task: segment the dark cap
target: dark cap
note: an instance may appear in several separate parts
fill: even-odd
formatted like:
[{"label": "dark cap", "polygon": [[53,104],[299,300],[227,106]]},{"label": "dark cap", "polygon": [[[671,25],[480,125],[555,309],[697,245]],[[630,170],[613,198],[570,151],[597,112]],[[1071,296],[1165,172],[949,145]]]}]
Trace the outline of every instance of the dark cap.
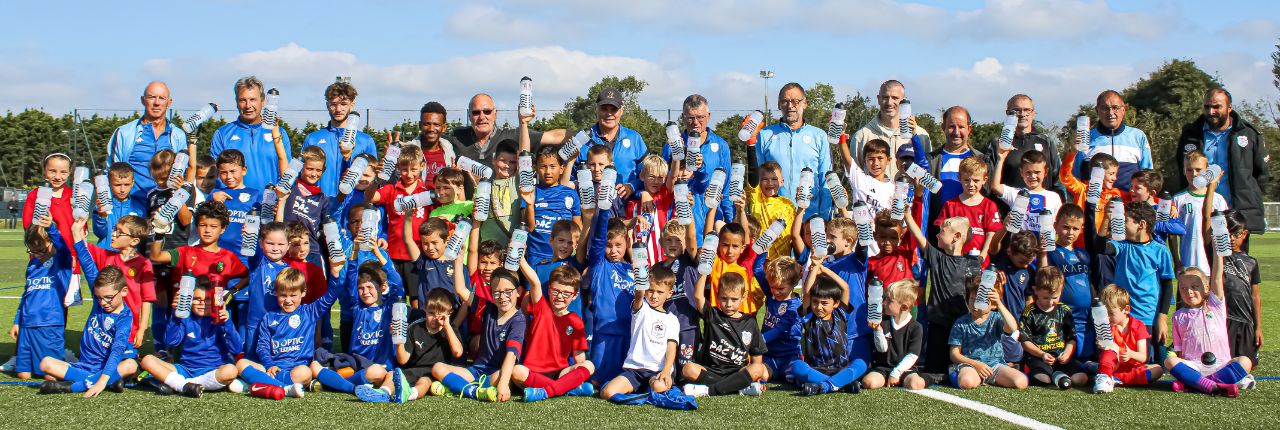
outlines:
[{"label": "dark cap", "polygon": [[617,88],[609,87],[601,90],[598,95],[596,101],[598,106],[611,105],[621,109],[623,106],[622,94]]},{"label": "dark cap", "polygon": [[914,159],[915,157],[915,152],[913,146],[910,144],[903,144],[897,149],[896,154],[897,159],[909,158]]}]

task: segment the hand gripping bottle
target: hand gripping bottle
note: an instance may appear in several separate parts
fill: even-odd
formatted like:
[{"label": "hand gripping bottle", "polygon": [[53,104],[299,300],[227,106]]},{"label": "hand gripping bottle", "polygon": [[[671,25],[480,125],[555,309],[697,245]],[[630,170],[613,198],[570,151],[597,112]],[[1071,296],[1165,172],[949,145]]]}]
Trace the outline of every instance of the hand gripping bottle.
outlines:
[{"label": "hand gripping bottle", "polygon": [[811,236],[812,249],[811,256],[816,261],[824,261],[828,253],[829,245],[827,238],[825,227],[825,219],[818,217],[810,218],[809,224]]},{"label": "hand gripping bottle", "polygon": [[681,132],[677,124],[673,121],[669,121],[665,127],[665,133],[667,146],[670,152],[670,158],[672,162],[685,160],[685,149]]},{"label": "hand gripping bottle", "polygon": [[848,209],[850,202],[848,192],[841,182],[838,174],[833,171],[828,171],[825,176],[825,185],[830,191],[832,198],[834,207],[840,209]]},{"label": "hand gripping bottle", "polygon": [[686,142],[685,167],[685,171],[691,174],[697,170],[702,162],[701,148],[702,144],[701,133],[697,131],[690,131],[687,135]]},{"label": "hand gripping bottle", "polygon": [[1221,256],[1230,256],[1232,252],[1231,236],[1229,232],[1225,215],[1222,211],[1214,211],[1211,216],[1211,232],[1216,253]]},{"label": "hand gripping bottle", "polygon": [[597,208],[595,186],[592,180],[592,172],[588,169],[578,169],[576,178],[577,182],[577,188],[580,199],[580,204],[582,209],[592,209]]},{"label": "hand gripping bottle", "polygon": [[532,155],[527,151],[521,151],[518,157],[518,176],[520,192],[534,192],[535,190],[537,177],[533,169]]},{"label": "hand gripping bottle", "polygon": [[263,224],[271,222],[275,220],[276,210],[279,197],[273,186],[267,185],[263,192],[260,207],[260,213],[261,221]]},{"label": "hand gripping bottle", "polygon": [[942,190],[942,184],[938,179],[922,167],[917,164],[912,163],[908,168],[907,171],[908,176],[919,181],[921,185],[930,191],[930,193],[936,194]]},{"label": "hand gripping bottle", "polygon": [[1027,223],[1027,219],[1030,201],[1030,194],[1025,190],[1020,190],[1010,208],[1009,219],[1009,223],[1004,227],[1011,233],[1017,233],[1023,230]]},{"label": "hand gripping bottle", "polygon": [[1109,221],[1110,238],[1117,241],[1125,239],[1125,210],[1124,203],[1118,198],[1111,200],[1109,206]]},{"label": "hand gripping bottle", "polygon": [[871,211],[871,207],[863,201],[856,201],[853,207],[853,217],[858,233],[858,244],[864,246],[870,246],[874,241],[873,217]]},{"label": "hand gripping bottle", "polygon": [[1095,204],[1099,202],[1106,173],[1104,168],[1096,166],[1091,169],[1090,177],[1090,181],[1087,187],[1086,194],[1086,203]]},{"label": "hand gripping bottle", "polygon": [[33,219],[37,219],[49,216],[49,212],[52,196],[52,189],[47,186],[41,186],[36,190],[37,197],[33,213]]},{"label": "hand gripping bottle", "polygon": [[899,118],[899,135],[901,139],[909,141],[914,135],[914,131],[910,124],[909,119],[913,114],[911,101],[903,99],[898,106]]},{"label": "hand gripping bottle", "polygon": [[472,218],[478,222],[482,222],[487,221],[491,207],[492,183],[487,180],[482,180],[476,184],[474,195],[474,204]]},{"label": "hand gripping bottle", "polygon": [[352,161],[350,166],[342,177],[338,185],[338,190],[341,195],[350,195],[354,190],[359,180],[371,162],[369,158],[366,154],[362,154],[355,157]]},{"label": "hand gripping bottle", "polygon": [[212,117],[213,114],[217,112],[218,106],[214,103],[209,103],[187,118],[183,123],[182,130],[189,135],[195,133],[199,126]]},{"label": "hand gripping bottle", "polygon": [[732,199],[735,198],[739,198],[744,196],[745,173],[746,169],[745,164],[739,163],[732,163],[729,180],[729,186],[727,196]]},{"label": "hand gripping bottle", "polygon": [[1056,248],[1056,233],[1054,225],[1056,218],[1053,212],[1047,208],[1040,211],[1039,218],[1039,233],[1043,251],[1046,252],[1053,252]]},{"label": "hand gripping bottle", "polygon": [[73,217],[76,219],[87,219],[91,212],[91,205],[93,201],[93,197],[94,191],[93,186],[89,181],[76,183],[71,205],[73,209]]},{"label": "hand gripping bottle", "polygon": [[559,151],[560,158],[567,163],[570,160],[577,158],[581,148],[589,142],[591,138],[591,132],[589,128],[577,132],[568,143],[564,144]]},{"label": "hand gripping bottle", "polygon": [[980,310],[984,309],[988,309],[991,305],[989,296],[997,279],[997,272],[992,269],[988,269],[983,271],[981,275],[979,287],[976,294],[975,308]]},{"label": "hand gripping bottle", "polygon": [[895,190],[892,205],[891,218],[896,221],[900,221],[904,219],[908,202],[908,198],[911,185],[906,179],[899,179],[895,184]]},{"label": "hand gripping bottle", "polygon": [[360,128],[361,120],[361,115],[357,112],[353,111],[348,113],[345,124],[343,128],[343,133],[340,138],[339,144],[342,151],[351,151],[354,147],[357,134]]},{"label": "hand gripping bottle", "polygon": [[465,244],[468,240],[472,227],[471,223],[465,219],[460,218],[455,225],[454,230],[446,242],[444,251],[442,257],[443,260],[450,261],[457,259],[460,255]]},{"label": "hand gripping bottle", "polygon": [[737,136],[740,141],[746,142],[752,139],[759,131],[763,127],[764,115],[760,110],[755,110],[747,115],[744,119],[741,125]]},{"label": "hand gripping bottle", "polygon": [[367,251],[372,251],[376,244],[378,232],[381,220],[381,215],[374,205],[368,203],[362,212],[360,233],[365,239],[361,244],[361,249]]},{"label": "hand gripping bottle", "polygon": [[435,196],[434,192],[430,190],[426,190],[410,195],[397,197],[394,202],[394,206],[396,211],[401,214],[421,208],[429,206],[433,203]]},{"label": "hand gripping bottle", "polygon": [[327,216],[323,218],[322,228],[329,259],[331,264],[335,265],[347,261],[343,251],[343,247],[340,241],[340,235],[338,226],[335,220]]},{"label": "hand gripping bottle", "polygon": [[618,173],[611,165],[604,168],[597,193],[597,206],[602,209],[607,210],[612,209],[617,193],[616,185]]},{"label": "hand gripping bottle", "polygon": [[384,183],[390,180],[396,169],[399,157],[402,151],[402,147],[398,144],[392,143],[387,146],[378,175],[378,179]]},{"label": "hand gripping bottle", "polygon": [[1217,179],[1220,174],[1224,171],[1221,167],[1215,164],[1211,164],[1199,174],[1192,179],[1193,186],[1198,189],[1207,187],[1213,180]]},{"label": "hand gripping bottle", "polygon": [[518,105],[518,113],[521,117],[533,115],[532,96],[532,79],[526,76],[520,80],[520,87],[521,87]]},{"label": "hand gripping bottle", "polygon": [[287,169],[284,171],[276,185],[280,192],[287,195],[291,190],[294,185],[303,166],[303,160],[300,158],[293,158],[289,163]]},{"label": "hand gripping bottle", "polygon": [[96,193],[96,199],[98,204],[102,211],[109,213],[113,210],[113,202],[109,185],[109,180],[106,171],[100,171],[98,175],[95,176],[94,181]]},{"label": "hand gripping bottle", "polygon": [[190,160],[190,156],[184,149],[176,154],[170,169],[168,179],[169,183],[177,182],[180,183],[185,179],[185,175],[189,166]]},{"label": "hand gripping bottle", "polygon": [[278,107],[279,91],[275,88],[271,88],[268,92],[266,100],[261,112],[261,117],[265,128],[269,129],[276,126],[278,117]]},{"label": "hand gripping bottle", "polygon": [[458,167],[471,173],[480,179],[488,179],[492,177],[493,172],[491,168],[464,155],[458,157],[457,162]]},{"label": "hand gripping bottle", "polygon": [[1090,124],[1090,119],[1088,115],[1081,115],[1076,119],[1075,141],[1074,145],[1077,152],[1086,152],[1089,150]]},{"label": "hand gripping bottle", "polygon": [[1013,139],[1017,129],[1018,121],[1018,117],[1015,115],[1007,115],[1002,128],[999,141],[999,146],[1001,150],[1013,150]]},{"label": "hand gripping bottle", "polygon": [[717,168],[713,171],[704,194],[704,202],[708,208],[718,207],[721,201],[727,175],[723,168]]}]

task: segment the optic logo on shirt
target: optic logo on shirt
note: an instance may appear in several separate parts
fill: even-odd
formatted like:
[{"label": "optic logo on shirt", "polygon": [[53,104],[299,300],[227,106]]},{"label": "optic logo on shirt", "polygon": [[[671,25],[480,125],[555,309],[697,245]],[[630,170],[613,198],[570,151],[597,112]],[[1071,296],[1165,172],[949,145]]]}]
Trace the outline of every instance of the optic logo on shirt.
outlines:
[{"label": "optic logo on shirt", "polygon": [[625,138],[622,140],[622,144],[624,148],[628,148],[631,146],[631,142],[629,138]]},{"label": "optic logo on shirt", "polygon": [[753,335],[748,331],[741,331],[740,336],[741,340],[744,345],[750,345]]},{"label": "optic logo on shirt", "polygon": [[291,328],[295,329],[299,327],[301,322],[299,315],[291,315],[288,319],[288,324]]},{"label": "optic logo on shirt", "polygon": [[241,140],[239,136],[238,135],[234,135],[229,138],[230,141],[236,141]]}]

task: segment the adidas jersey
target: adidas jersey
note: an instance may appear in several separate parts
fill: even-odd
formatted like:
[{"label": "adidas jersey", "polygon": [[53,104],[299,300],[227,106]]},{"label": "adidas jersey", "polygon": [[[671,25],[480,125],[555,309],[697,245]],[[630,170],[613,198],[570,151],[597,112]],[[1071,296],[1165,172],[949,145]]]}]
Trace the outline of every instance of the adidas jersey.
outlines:
[{"label": "adidas jersey", "polygon": [[256,338],[254,349],[262,365],[269,368],[275,365],[286,370],[295,366],[308,364],[314,356],[316,325],[319,318],[328,318],[330,309],[344,289],[341,284],[331,279],[327,292],[313,303],[301,305],[292,312],[268,312],[261,320],[256,328]]},{"label": "adidas jersey", "polygon": [[361,154],[366,154],[376,157],[377,149],[372,137],[362,132],[357,131],[350,158],[344,158],[341,152],[340,143],[341,137],[346,132],[344,128],[335,127],[331,124],[307,135],[302,145],[304,149],[310,146],[317,146],[323,150],[326,155],[325,168],[320,178],[317,182],[325,195],[338,196],[338,183],[354,159]]},{"label": "adidas jersey", "polygon": [[193,314],[191,318],[170,318],[165,333],[165,345],[179,345],[182,350],[180,364],[191,370],[209,369],[226,364],[236,363],[236,356],[243,351],[243,343],[241,337],[232,320],[219,324],[214,324],[212,317],[198,317]]}]

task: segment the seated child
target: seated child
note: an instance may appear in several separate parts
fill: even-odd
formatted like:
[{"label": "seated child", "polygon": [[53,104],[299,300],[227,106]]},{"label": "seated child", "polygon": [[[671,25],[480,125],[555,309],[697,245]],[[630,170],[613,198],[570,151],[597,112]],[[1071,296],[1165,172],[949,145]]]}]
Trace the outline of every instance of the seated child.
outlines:
[{"label": "seated child", "polygon": [[314,357],[317,322],[320,318],[328,319],[332,305],[336,302],[343,289],[337,285],[331,285],[323,296],[313,303],[303,305],[302,301],[307,289],[305,275],[298,269],[291,267],[281,271],[275,281],[275,290],[279,311],[267,312],[255,329],[257,341],[254,346],[261,363],[243,359],[236,363],[242,379],[250,384],[250,394],[257,397],[279,400],[285,396],[300,398],[304,396],[303,386],[311,383],[314,371],[308,366]]},{"label": "seated child", "polygon": [[63,303],[72,274],[74,257],[49,215],[36,220],[25,230],[24,241],[30,258],[26,271],[26,283],[9,334],[16,342],[13,360],[17,378],[30,379],[34,375],[42,376],[41,363],[46,357],[64,357],[66,313]]},{"label": "seated child", "polygon": [[916,363],[923,351],[923,326],[911,316],[911,311],[917,301],[919,286],[914,279],[905,279],[889,284],[885,292],[884,305],[885,321],[881,324],[887,340],[885,351],[877,351],[873,353],[872,367],[862,379],[862,387],[866,389],[899,386],[913,390],[923,389],[930,385],[940,383],[942,379],[940,374],[923,373],[921,369]]},{"label": "seated child", "polygon": [[1064,284],[1064,276],[1058,268],[1050,266],[1037,269],[1032,302],[1026,305],[1019,323],[1020,338],[1025,353],[1023,364],[1027,369],[1027,375],[1032,381],[1042,385],[1052,384],[1064,390],[1072,386],[1085,384],[1088,378],[1076,362],[1076,327],[1071,309],[1060,302]]},{"label": "seated child", "polygon": [[1144,386],[1160,378],[1163,369],[1157,364],[1145,364],[1148,358],[1148,344],[1151,337],[1145,324],[1130,314],[1130,298],[1128,292],[1116,285],[1112,284],[1103,289],[1100,295],[1100,300],[1107,310],[1109,324],[1114,338],[1113,342],[1096,341],[1099,354],[1098,368],[1093,389],[1093,393],[1111,393],[1117,384],[1129,386]]},{"label": "seated child", "polygon": [[191,305],[190,316],[186,318],[170,317],[165,334],[167,344],[181,349],[181,358],[178,364],[172,364],[154,355],[147,355],[142,359],[141,367],[159,381],[158,390],[161,395],[171,395],[179,393],[187,397],[200,398],[206,390],[219,390],[226,387],[235,392],[243,392],[243,384],[236,384],[237,371],[234,363],[236,356],[241,353],[243,344],[238,330],[231,320],[226,306],[214,315],[213,301],[207,292],[212,286],[207,276],[198,276],[196,280],[196,286]]},{"label": "seated child", "polygon": [[[1001,299],[1001,291],[1005,281],[1003,273],[998,275],[997,280],[988,297],[989,307],[980,308],[977,296],[981,275],[975,274],[968,279],[966,291],[969,313],[958,318],[951,330],[948,342],[953,363],[949,370],[949,375],[954,386],[963,389],[973,389],[985,384],[1010,388],[1025,389],[1027,385],[1026,375],[1005,363],[1003,349],[1001,345],[1001,334],[1011,334],[1017,331],[1016,321]],[[998,312],[993,314],[989,308],[992,303]]]},{"label": "seated child", "polygon": [[562,265],[551,272],[546,295],[529,264],[521,260],[521,268],[531,284],[524,308],[528,310],[530,321],[528,337],[528,347],[523,358],[523,364],[516,365],[512,378],[518,384],[524,387],[524,402],[533,402],[563,395],[590,396],[595,393],[594,387],[587,381],[596,367],[587,359],[586,351],[588,346],[583,322],[579,315],[569,310],[569,305],[577,297],[581,276],[577,270],[567,265]]},{"label": "seated child", "polygon": [[[433,366],[431,374],[436,381],[431,384],[430,393],[439,396],[453,395],[490,402],[505,402],[510,400],[511,378],[518,359],[521,355],[526,334],[527,320],[518,307],[520,281],[516,274],[501,268],[494,271],[490,287],[493,299],[492,306],[486,307],[482,321],[483,326],[479,343],[479,351],[472,366],[463,367],[442,363]],[[460,259],[454,261],[454,290],[463,307],[469,307],[475,296],[468,288],[463,276],[465,272]]]},{"label": "seated child", "polygon": [[765,274],[771,294],[766,298],[765,313],[761,330],[767,350],[763,355],[763,362],[767,371],[767,380],[792,380],[788,372],[793,362],[801,359],[801,346],[802,322],[801,318],[802,298],[794,292],[800,280],[801,269],[793,257],[785,256],[766,263]]},{"label": "seated child", "polygon": [[402,301],[404,294],[403,285],[389,260],[382,255],[380,248],[374,248],[378,260],[366,261],[359,266],[354,289],[344,282],[338,283],[346,295],[356,296],[358,302],[353,319],[353,328],[345,356],[352,359],[355,365],[341,368],[350,370],[351,374],[344,376],[345,370],[340,371],[325,367],[319,360],[319,356],[309,364],[316,378],[325,387],[337,391],[354,394],[356,386],[368,384],[382,385],[388,375],[388,369],[392,369],[392,355],[393,349],[390,338],[390,328],[393,304]]},{"label": "seated child", "polygon": [[654,392],[662,393],[672,388],[679,334],[677,317],[665,310],[665,303],[671,294],[671,289],[675,282],[675,274],[664,268],[656,267],[651,271],[649,289],[635,292],[631,307],[631,332],[629,345],[621,374],[611,379],[601,390],[601,397],[617,403],[626,403],[632,393]]},{"label": "seated child", "polygon": [[861,384],[856,381],[866,372],[868,365],[863,359],[851,357],[852,339],[847,333],[852,326],[849,320],[855,310],[848,305],[848,286],[834,271],[815,261],[810,267],[804,287],[804,308],[808,314],[802,319],[803,329],[801,344],[803,360],[794,361],[789,370],[795,382],[801,385],[803,395],[810,396],[845,390],[851,393],[861,392]]},{"label": "seated child", "polygon": [[1227,314],[1223,283],[1223,258],[1215,255],[1212,282],[1196,267],[1185,267],[1178,276],[1178,283],[1181,300],[1184,306],[1174,312],[1172,324],[1173,350],[1176,354],[1169,355],[1164,362],[1164,369],[1175,378],[1173,389],[1178,392],[1193,391],[1216,396],[1237,397],[1241,387],[1236,384],[1251,386],[1253,378],[1248,374],[1253,364],[1249,358],[1241,356],[1232,358],[1228,342],[1227,319],[1223,317]]},{"label": "seated child", "polygon": [[463,354],[462,344],[449,321],[453,308],[453,297],[443,289],[436,289],[428,293],[425,301],[427,309],[425,317],[411,323],[405,343],[395,345],[396,351],[396,373],[393,378],[384,378],[381,387],[377,388],[361,385],[355,387],[355,395],[364,402],[390,402],[403,403],[421,398],[423,394],[428,392],[433,384],[431,377],[432,368],[437,364],[461,358]]},{"label": "seated child", "polygon": [[695,308],[699,310],[704,321],[702,339],[697,360],[682,366],[682,376],[693,383],[684,385],[684,393],[694,397],[703,397],[711,395],[739,394],[757,396],[763,395],[763,385],[757,381],[767,380],[767,372],[761,357],[767,350],[754,315],[741,312],[739,308],[746,289],[746,281],[740,274],[728,272],[720,282],[716,307],[707,306],[706,291],[707,276],[701,276],[694,290]]},{"label": "seated child", "polygon": [[[123,392],[123,378],[134,375],[139,367],[136,361],[137,352],[129,338],[132,322],[132,315],[123,301],[128,289],[124,274],[118,267],[108,266],[99,271],[87,252],[78,254],[82,269],[91,286],[98,306],[93,307],[85,324],[80,346],[81,357],[77,363],[71,364],[48,355],[39,362],[41,371],[57,380],[46,380],[41,386],[39,394],[82,393],[85,398],[95,397],[106,389],[118,393]],[[84,244],[81,240],[78,247],[84,249]]]}]

